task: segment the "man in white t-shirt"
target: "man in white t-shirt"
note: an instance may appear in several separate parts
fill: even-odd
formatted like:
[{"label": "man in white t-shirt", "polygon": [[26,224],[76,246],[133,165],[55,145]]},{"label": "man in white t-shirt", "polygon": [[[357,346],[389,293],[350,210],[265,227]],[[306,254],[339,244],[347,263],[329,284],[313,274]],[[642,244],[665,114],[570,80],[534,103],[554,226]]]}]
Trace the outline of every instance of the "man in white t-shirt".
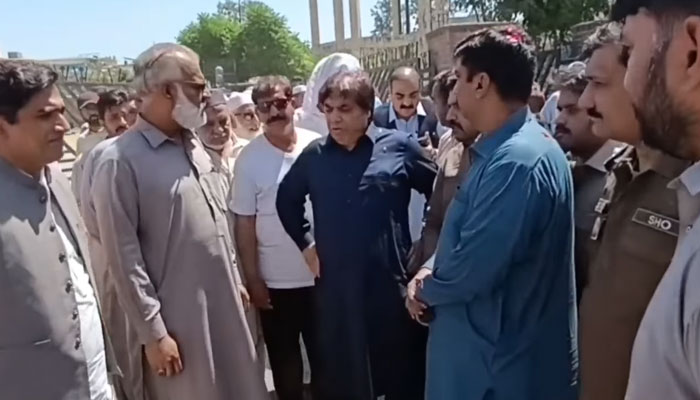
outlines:
[{"label": "man in white t-shirt", "polygon": [[[251,94],[265,128],[263,134],[255,138],[241,151],[235,164],[233,186],[230,208],[235,215],[234,229],[238,253],[252,303],[260,310],[263,332],[268,351],[276,392],[280,400],[303,399],[303,372],[301,348],[298,337],[303,337],[307,349],[312,349],[314,275],[318,270],[317,265],[308,266],[302,253],[285,231],[277,215],[276,200],[278,186],[298,156],[309,143],[321,136],[313,132],[294,127],[293,120],[292,88],[288,80],[282,77],[266,77],[259,81]],[[313,370],[313,357],[310,353],[311,366]]]}]

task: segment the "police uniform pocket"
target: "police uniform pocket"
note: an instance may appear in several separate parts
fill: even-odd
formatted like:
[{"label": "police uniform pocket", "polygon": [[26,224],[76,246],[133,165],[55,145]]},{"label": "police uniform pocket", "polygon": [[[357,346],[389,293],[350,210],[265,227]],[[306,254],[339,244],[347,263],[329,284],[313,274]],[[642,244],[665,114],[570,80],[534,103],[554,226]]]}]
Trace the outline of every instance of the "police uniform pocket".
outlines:
[{"label": "police uniform pocket", "polygon": [[677,241],[679,224],[677,220],[667,216],[649,210],[644,208],[637,208],[632,215],[630,220],[626,221],[626,228],[621,232],[622,236],[620,242],[622,252],[633,258],[639,258],[656,263],[669,263],[675,249],[675,245]]}]

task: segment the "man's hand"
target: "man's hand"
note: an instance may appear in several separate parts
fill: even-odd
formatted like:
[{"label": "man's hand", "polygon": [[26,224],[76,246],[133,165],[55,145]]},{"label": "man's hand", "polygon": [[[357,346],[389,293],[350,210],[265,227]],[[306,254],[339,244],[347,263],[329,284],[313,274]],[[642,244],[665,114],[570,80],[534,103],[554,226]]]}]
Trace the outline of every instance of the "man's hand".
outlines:
[{"label": "man's hand", "polygon": [[423,267],[410,282],[407,288],[406,307],[409,313],[414,320],[418,321],[427,307],[424,303],[420,302],[416,297],[417,290],[422,284],[423,279],[432,274],[432,270]]},{"label": "man's hand", "polygon": [[250,309],[251,303],[251,299],[249,294],[245,286],[243,285],[238,285],[238,290],[239,288],[242,304],[245,310],[247,311]]},{"label": "man's hand", "polygon": [[258,279],[253,280],[247,284],[247,291],[254,306],[262,310],[269,310],[273,309],[270,298],[269,291],[263,279],[258,278]]},{"label": "man's hand", "polygon": [[177,344],[171,336],[167,335],[161,339],[150,343],[145,346],[145,353],[150,366],[158,375],[168,377],[176,375],[183,371],[183,365]]},{"label": "man's hand", "polygon": [[309,268],[315,277],[320,277],[320,262],[317,254],[315,245],[311,245],[303,251],[303,255],[306,262]]}]

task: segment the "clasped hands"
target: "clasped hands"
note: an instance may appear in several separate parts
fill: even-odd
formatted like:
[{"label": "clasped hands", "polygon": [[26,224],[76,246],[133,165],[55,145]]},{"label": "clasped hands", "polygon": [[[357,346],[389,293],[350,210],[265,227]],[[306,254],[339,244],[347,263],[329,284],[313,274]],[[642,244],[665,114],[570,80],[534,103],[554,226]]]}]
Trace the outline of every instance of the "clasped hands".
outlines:
[{"label": "clasped hands", "polygon": [[427,268],[421,268],[413,279],[409,282],[407,289],[407,294],[405,304],[411,318],[420,323],[425,325],[426,324],[420,320],[428,306],[416,297],[418,289],[422,287],[424,279],[432,274],[432,270]]}]

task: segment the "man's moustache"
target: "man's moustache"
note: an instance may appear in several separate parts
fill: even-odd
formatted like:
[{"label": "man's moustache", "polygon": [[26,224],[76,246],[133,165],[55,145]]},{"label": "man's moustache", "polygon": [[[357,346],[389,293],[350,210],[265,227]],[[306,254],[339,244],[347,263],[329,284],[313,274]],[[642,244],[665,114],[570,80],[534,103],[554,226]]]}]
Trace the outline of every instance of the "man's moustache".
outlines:
[{"label": "man's moustache", "polygon": [[275,116],[277,117],[273,117],[268,120],[268,124],[271,123],[279,121],[287,121],[287,120],[286,116]]},{"label": "man's moustache", "polygon": [[555,129],[555,135],[564,134],[570,134],[571,132],[569,129],[563,126],[558,125]]},{"label": "man's moustache", "polygon": [[591,109],[587,111],[589,112],[588,113],[589,117],[593,118],[602,119],[603,117],[597,110]]}]

